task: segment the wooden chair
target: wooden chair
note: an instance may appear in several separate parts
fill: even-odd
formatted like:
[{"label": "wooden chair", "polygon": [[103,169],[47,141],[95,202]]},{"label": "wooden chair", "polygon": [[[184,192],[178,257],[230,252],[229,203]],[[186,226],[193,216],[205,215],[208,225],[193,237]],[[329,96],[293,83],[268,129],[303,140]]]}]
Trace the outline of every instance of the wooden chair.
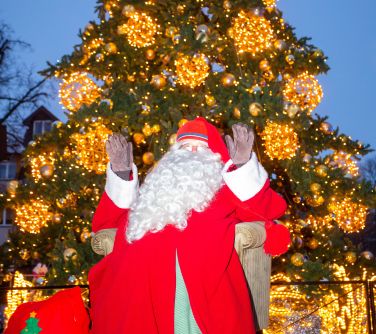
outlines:
[{"label": "wooden chair", "polygon": [[[240,223],[236,225],[235,247],[240,259],[250,291],[257,330],[268,328],[269,316],[270,282],[271,270],[271,256],[264,254],[263,245],[266,239],[266,235],[263,222],[252,222],[250,223]],[[105,256],[112,252],[116,231],[118,229],[105,229],[97,232],[92,238],[91,243],[93,249],[95,253]]]}]

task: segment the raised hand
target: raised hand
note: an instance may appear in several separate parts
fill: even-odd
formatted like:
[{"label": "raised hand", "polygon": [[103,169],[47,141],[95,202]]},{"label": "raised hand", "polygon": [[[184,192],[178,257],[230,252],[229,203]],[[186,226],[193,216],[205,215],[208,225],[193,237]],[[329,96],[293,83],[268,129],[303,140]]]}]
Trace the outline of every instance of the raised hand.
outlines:
[{"label": "raised hand", "polygon": [[244,164],[249,161],[253,148],[254,138],[254,134],[253,130],[246,125],[241,123],[237,123],[232,126],[233,135],[234,139],[232,139],[230,135],[226,135],[225,139],[230,156],[235,165],[240,166]]},{"label": "raised hand", "polygon": [[111,163],[111,167],[114,172],[125,171],[131,171],[132,167],[133,159],[133,147],[131,142],[128,143],[125,137],[118,133],[109,136],[106,142],[105,147]]}]

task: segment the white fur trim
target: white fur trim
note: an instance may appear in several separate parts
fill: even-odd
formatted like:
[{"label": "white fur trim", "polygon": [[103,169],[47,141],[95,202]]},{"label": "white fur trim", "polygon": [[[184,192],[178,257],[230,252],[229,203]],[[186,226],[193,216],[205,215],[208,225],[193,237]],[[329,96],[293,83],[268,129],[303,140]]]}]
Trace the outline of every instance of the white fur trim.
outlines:
[{"label": "white fur trim", "polygon": [[105,190],[107,194],[114,204],[120,208],[130,208],[131,204],[135,201],[138,193],[138,174],[136,165],[132,163],[132,168],[133,180],[129,181],[126,181],[122,179],[113,172],[109,162],[107,165],[107,176],[106,181]]},{"label": "white fur trim", "polygon": [[223,169],[222,174],[225,182],[230,189],[241,201],[245,201],[253,197],[261,190],[265,183],[268,178],[268,174],[263,167],[258,161],[256,154],[253,153],[251,159],[245,164],[241,167],[233,171],[227,173],[227,170],[233,163],[231,159],[226,163]]}]

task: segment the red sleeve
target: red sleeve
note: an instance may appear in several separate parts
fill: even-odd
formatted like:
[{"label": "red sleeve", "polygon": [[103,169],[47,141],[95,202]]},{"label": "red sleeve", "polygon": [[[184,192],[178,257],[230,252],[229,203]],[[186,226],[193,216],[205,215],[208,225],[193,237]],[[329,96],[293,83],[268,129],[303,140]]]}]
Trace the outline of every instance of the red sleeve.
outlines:
[{"label": "red sleeve", "polygon": [[129,209],[120,208],[114,204],[112,200],[109,197],[105,191],[101,198],[97,208],[94,214],[92,222],[92,231],[96,233],[98,231],[104,229],[113,228],[117,228],[120,221],[127,219],[128,215]]},{"label": "red sleeve", "polygon": [[270,182],[271,181],[267,180],[262,188],[256,195],[242,203],[239,199],[237,204],[236,213],[238,219],[245,222],[259,220],[263,221],[274,220],[278,218],[283,215],[287,207],[285,200],[276,192],[270,187]]}]

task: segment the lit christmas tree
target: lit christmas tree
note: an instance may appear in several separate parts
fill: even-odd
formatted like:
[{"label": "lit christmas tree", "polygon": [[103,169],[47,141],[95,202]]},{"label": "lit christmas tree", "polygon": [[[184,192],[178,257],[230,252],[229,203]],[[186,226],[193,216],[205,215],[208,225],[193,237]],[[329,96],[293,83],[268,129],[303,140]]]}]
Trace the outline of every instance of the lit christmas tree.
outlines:
[{"label": "lit christmas tree", "polygon": [[[104,145],[107,135],[118,131],[134,142],[136,163],[142,178],[175,141],[175,133],[186,121],[201,115],[217,126],[223,134],[228,133],[235,122],[242,122],[254,128],[256,135],[255,151],[260,161],[269,173],[272,185],[288,202],[289,208],[281,222],[291,230],[293,243],[288,253],[273,260],[274,280],[319,280],[370,278],[375,267],[374,255],[365,249],[359,249],[351,241],[351,234],[360,231],[364,226],[368,209],[375,207],[375,191],[368,182],[360,181],[356,162],[370,151],[369,147],[343,134],[314,112],[323,97],[323,91],[316,77],[329,70],[324,52],[310,44],[308,38],[297,38],[291,26],[285,22],[274,1],[265,0],[185,1],[152,0],[148,1],[99,0],[97,9],[98,20],[90,22],[80,34],[82,43],[45,72],[46,76],[54,76],[60,80],[60,99],[67,112],[68,122],[56,124],[51,132],[35,140],[26,150],[25,161],[29,171],[26,185],[11,192],[0,200],[9,202],[16,208],[19,231],[13,233],[4,248],[5,263],[23,266],[34,258],[50,265],[47,284],[86,283],[88,270],[98,259],[90,249],[90,221],[104,186],[107,158]],[[333,292],[323,288],[315,297],[324,300]],[[303,298],[294,292],[286,292],[278,297]],[[333,319],[320,314],[330,329]]]}]

